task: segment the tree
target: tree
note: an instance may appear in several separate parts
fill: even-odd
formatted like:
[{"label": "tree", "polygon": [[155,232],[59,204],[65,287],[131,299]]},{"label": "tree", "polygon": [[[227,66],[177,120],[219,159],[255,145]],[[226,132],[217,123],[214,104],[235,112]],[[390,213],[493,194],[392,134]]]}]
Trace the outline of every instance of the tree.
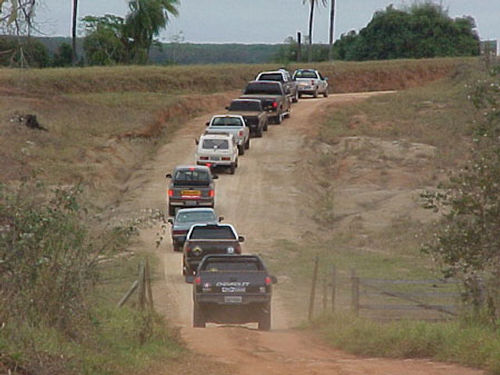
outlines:
[{"label": "tree", "polygon": [[423,246],[424,252],[430,255],[441,264],[445,276],[458,278],[462,280],[466,291],[464,295],[465,301],[474,307],[474,311],[486,310],[493,322],[500,317],[500,151],[500,74],[500,66],[493,70],[491,76],[477,81],[471,88],[470,98],[477,111],[477,118],[474,124],[471,142],[470,159],[462,169],[451,175],[449,181],[436,192],[428,192],[424,194],[426,207],[442,213],[441,225],[434,235],[433,239]]},{"label": "tree", "polygon": [[52,64],[54,67],[67,67],[72,65],[73,63],[73,49],[71,45],[67,43],[61,43],[58,48],[54,55],[53,61]]},{"label": "tree", "polygon": [[121,63],[125,63],[129,61],[128,44],[127,38],[124,32],[125,28],[124,19],[113,15],[106,15],[102,17],[87,16],[82,20],[85,24],[86,36],[84,40],[83,47],[86,55],[87,61],[90,65],[112,65]]},{"label": "tree", "polygon": [[76,49],[76,32],[77,24],[78,4],[78,0],[73,0],[72,24],[72,64],[75,65],[78,59]]},{"label": "tree", "polygon": [[371,60],[405,58],[425,58],[447,56],[470,56],[479,54],[479,38],[474,30],[475,26],[473,19],[469,17],[451,19],[440,5],[428,1],[423,3],[417,3],[406,9],[395,9],[392,5],[381,11],[377,11],[368,25],[352,38],[341,42],[345,51],[345,60]]},{"label": "tree", "polygon": [[310,6],[309,19],[309,24],[308,28],[309,32],[308,57],[308,61],[311,62],[312,58],[312,54],[313,32],[313,26],[314,10],[317,3],[319,2],[324,6],[328,5],[327,4],[327,0],[303,0],[303,3],[309,2]]},{"label": "tree", "polygon": [[335,0],[331,0],[330,16],[329,31],[329,53],[328,58],[330,61],[333,60],[333,53],[334,35],[334,31],[335,11]]},{"label": "tree", "polygon": [[130,12],[126,18],[126,35],[132,40],[131,47],[131,53],[132,61],[136,63],[146,63],[148,60],[149,53],[155,37],[158,36],[160,31],[165,28],[169,20],[169,14],[178,15],[177,7],[179,0],[131,0],[129,3]]}]

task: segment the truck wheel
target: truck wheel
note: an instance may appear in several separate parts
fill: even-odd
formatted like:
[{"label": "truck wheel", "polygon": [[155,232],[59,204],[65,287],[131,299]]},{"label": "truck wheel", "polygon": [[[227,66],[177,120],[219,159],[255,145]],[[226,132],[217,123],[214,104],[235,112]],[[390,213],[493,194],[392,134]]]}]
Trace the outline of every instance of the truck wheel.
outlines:
[{"label": "truck wheel", "polygon": [[323,95],[326,99],[328,96],[328,89],[325,89],[324,93],[323,94]]},{"label": "truck wheel", "polygon": [[256,137],[260,138],[261,137],[263,136],[263,129],[261,128],[259,129],[258,129],[256,133]]},{"label": "truck wheel", "polygon": [[271,312],[269,304],[260,314],[260,316],[258,322],[258,329],[262,331],[269,331],[271,328]]},{"label": "truck wheel", "polygon": [[318,90],[316,89],[313,93],[313,97],[316,98],[318,97]]},{"label": "truck wheel", "polygon": [[170,205],[168,207],[168,215],[171,216],[175,216],[175,207]]},{"label": "truck wheel", "polygon": [[276,122],[277,124],[281,124],[283,120],[283,116],[281,112],[280,112],[276,118]]},{"label": "truck wheel", "polygon": [[269,130],[268,129],[268,123],[267,120],[264,126],[263,129],[265,131]]},{"label": "truck wheel", "polygon": [[299,96],[297,92],[296,92],[293,98],[292,97],[292,102],[295,103],[297,103],[298,102]]},{"label": "truck wheel", "polygon": [[200,328],[204,328],[206,327],[206,323],[205,318],[203,313],[198,305],[199,304],[194,304],[193,311],[193,327]]},{"label": "truck wheel", "polygon": [[245,149],[244,145],[239,145],[238,148],[238,154],[240,155],[244,155],[245,151]]},{"label": "truck wheel", "polygon": [[231,164],[229,168],[229,173],[232,175],[236,174],[235,173],[235,168],[236,170],[235,164]]},{"label": "truck wheel", "polygon": [[302,98],[302,93],[299,93],[298,96],[300,98]]},{"label": "truck wheel", "polygon": [[250,147],[250,138],[248,138],[247,142],[246,142],[244,147],[245,149],[249,149]]},{"label": "truck wheel", "polygon": [[173,251],[176,252],[177,252],[181,251],[181,247],[175,242],[173,242],[172,247],[173,247]]}]

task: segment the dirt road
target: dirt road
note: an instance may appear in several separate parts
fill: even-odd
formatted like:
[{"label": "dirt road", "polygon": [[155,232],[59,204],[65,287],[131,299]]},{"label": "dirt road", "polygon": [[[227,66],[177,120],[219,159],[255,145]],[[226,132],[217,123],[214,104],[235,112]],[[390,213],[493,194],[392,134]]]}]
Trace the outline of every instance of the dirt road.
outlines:
[{"label": "dirt road", "polygon": [[[167,226],[142,231],[137,246],[140,250],[156,251],[162,261],[165,279],[155,285],[154,296],[156,308],[163,313],[175,324],[182,327],[181,333],[189,348],[230,366],[233,374],[375,374],[407,374],[452,375],[481,374],[482,372],[450,365],[422,360],[397,360],[366,358],[359,358],[330,348],[303,333],[288,329],[299,322],[298,318],[284,308],[280,301],[279,284],[275,289],[271,332],[259,332],[251,324],[244,327],[208,325],[206,329],[191,329],[192,314],[191,285],[185,283],[181,273],[181,254],[172,252]],[[310,130],[318,126],[322,111],[327,106],[338,106],[376,94],[362,94],[333,95],[326,99],[303,99],[293,107],[291,117],[279,125],[272,125],[262,139],[252,139],[250,149],[240,160],[235,176],[221,174],[216,186],[216,207],[218,214],[224,216],[226,222],[234,224],[240,234],[245,235],[244,252],[259,253],[265,256],[273,256],[273,249],[268,247],[274,239],[299,236],[308,231],[307,208],[307,156],[310,152],[306,138]],[[189,122],[176,134],[171,142],[162,147],[155,159],[134,174],[127,187],[127,192],[116,213],[120,216],[136,215],[144,209],[165,209],[166,198],[166,183],[164,175],[177,165],[192,163],[194,155],[194,140],[202,131],[209,114]],[[154,244],[163,237],[159,248]]]}]

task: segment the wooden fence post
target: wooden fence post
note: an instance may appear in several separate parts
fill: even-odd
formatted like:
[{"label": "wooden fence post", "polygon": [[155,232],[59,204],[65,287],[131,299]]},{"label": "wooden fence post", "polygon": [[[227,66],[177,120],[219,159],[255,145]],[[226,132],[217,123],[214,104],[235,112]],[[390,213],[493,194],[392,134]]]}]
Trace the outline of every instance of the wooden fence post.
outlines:
[{"label": "wooden fence post", "polygon": [[351,304],[352,310],[356,316],[360,315],[359,314],[359,277],[356,276],[356,272],[353,268],[351,271],[351,284],[352,282],[351,291]]},{"label": "wooden fence post", "polygon": [[146,286],[148,305],[150,311],[154,311],[154,306],[153,299],[151,283],[151,276],[150,269],[149,258],[146,258],[145,273],[146,282]]},{"label": "wooden fence post", "polygon": [[335,312],[335,308],[336,288],[336,270],[335,265],[332,265],[331,274],[332,281],[331,300],[331,308],[333,314]]},{"label": "wooden fence post", "polygon": [[313,275],[311,290],[309,305],[308,320],[311,321],[313,316],[313,312],[315,300],[316,284],[317,280],[318,268],[319,259],[316,255],[315,259]]},{"label": "wooden fence post", "polygon": [[143,310],[145,306],[145,300],[146,296],[145,289],[145,266],[143,261],[141,261],[139,265],[139,275],[138,282],[139,280],[138,290],[138,294],[139,310]]}]

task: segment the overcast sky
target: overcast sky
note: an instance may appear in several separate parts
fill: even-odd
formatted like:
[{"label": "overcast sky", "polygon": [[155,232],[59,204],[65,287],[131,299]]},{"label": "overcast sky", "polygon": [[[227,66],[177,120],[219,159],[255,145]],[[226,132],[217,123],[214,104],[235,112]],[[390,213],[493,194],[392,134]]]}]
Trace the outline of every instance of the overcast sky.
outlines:
[{"label": "overcast sky", "polygon": [[[306,36],[308,25],[308,7],[300,0],[180,0],[179,16],[172,19],[167,28],[161,35],[160,40],[167,42],[182,31],[185,42],[202,43],[281,43],[289,36],[295,36],[298,30]],[[482,39],[500,39],[500,0],[441,0],[451,17],[472,16],[476,21],[478,33]],[[352,30],[360,31],[370,21],[375,11],[384,9],[391,3],[397,7],[412,4],[412,0],[336,0],[336,16],[335,35],[337,40],[342,33]],[[42,4],[37,13],[41,31],[48,36],[70,36],[71,0],[42,0]],[[79,16],[112,14],[122,16],[128,12],[127,0],[79,0]],[[313,34],[314,42],[328,42],[328,22],[329,12],[328,8],[318,7],[315,15],[316,19]]]}]

